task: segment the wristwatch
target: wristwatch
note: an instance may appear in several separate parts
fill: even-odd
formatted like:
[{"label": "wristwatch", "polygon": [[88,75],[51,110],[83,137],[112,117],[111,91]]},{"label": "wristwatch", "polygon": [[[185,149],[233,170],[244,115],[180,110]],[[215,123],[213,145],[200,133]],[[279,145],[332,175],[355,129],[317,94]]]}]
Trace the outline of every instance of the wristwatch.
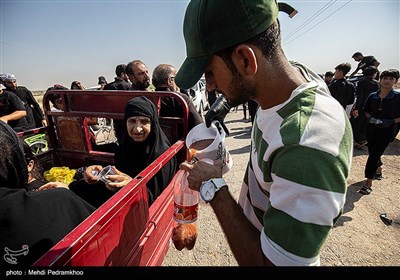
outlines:
[{"label": "wristwatch", "polygon": [[201,198],[207,203],[208,203],[213,200],[217,191],[219,191],[222,187],[227,186],[226,181],[222,178],[214,178],[207,181],[204,181],[200,187],[200,190],[199,190]]}]

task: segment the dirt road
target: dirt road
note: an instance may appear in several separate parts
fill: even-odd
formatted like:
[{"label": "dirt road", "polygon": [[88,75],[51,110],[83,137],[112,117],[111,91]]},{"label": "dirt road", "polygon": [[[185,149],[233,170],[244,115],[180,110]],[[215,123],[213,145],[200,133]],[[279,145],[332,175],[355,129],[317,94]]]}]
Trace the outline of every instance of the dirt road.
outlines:
[{"label": "dirt road", "polygon": [[[362,195],[357,192],[361,187],[364,179],[364,168],[368,155],[366,147],[361,151],[355,149],[350,176],[348,182],[348,190],[343,214],[329,236],[321,255],[321,266],[400,266],[400,133],[397,138],[388,148],[383,157],[383,180],[373,182],[373,192],[369,195]],[[172,243],[162,266],[236,266],[237,264],[228,245],[216,218],[210,206],[201,203],[198,218],[199,235],[194,249],[177,251]],[[232,112],[227,115],[226,122],[230,132],[226,142],[234,161],[234,165],[230,172],[224,176],[234,197],[238,198],[242,180],[249,156],[250,144],[250,129],[251,123],[243,121],[243,113],[239,108],[238,112]],[[386,213],[389,218],[393,220],[392,225],[385,225],[380,218],[381,213]]]}]

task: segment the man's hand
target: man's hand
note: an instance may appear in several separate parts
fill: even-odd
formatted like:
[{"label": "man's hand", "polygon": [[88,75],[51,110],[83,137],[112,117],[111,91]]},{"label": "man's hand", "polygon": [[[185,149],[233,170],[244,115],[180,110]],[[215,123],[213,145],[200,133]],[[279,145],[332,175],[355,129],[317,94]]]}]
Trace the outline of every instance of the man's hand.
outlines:
[{"label": "man's hand", "polygon": [[202,183],[202,182],[206,181],[212,178],[222,178],[222,163],[210,164],[203,161],[197,161],[193,163],[186,162],[180,163],[180,169],[190,172],[187,178],[189,184],[189,188],[198,192]]}]

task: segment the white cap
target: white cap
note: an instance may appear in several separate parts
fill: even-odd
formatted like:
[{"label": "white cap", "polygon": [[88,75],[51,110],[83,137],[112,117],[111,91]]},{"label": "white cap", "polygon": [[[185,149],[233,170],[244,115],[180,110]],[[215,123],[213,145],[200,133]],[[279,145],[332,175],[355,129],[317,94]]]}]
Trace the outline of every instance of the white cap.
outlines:
[{"label": "white cap", "polygon": [[5,80],[6,81],[11,81],[16,80],[16,78],[14,74],[7,74],[7,76]]},{"label": "white cap", "polygon": [[9,74],[3,73],[1,74],[0,75],[0,79],[1,83],[5,82],[6,81],[11,81],[16,80],[16,78],[14,74]]}]

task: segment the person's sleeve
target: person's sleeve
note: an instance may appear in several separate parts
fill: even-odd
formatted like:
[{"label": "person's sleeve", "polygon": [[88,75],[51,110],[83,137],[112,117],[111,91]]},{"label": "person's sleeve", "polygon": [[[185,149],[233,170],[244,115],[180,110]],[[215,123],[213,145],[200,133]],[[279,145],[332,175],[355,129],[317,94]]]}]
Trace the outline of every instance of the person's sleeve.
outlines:
[{"label": "person's sleeve", "polygon": [[354,84],[350,82],[349,83],[348,90],[349,88],[348,97],[349,99],[347,105],[353,104],[355,100],[355,96],[356,88]]},{"label": "person's sleeve", "polygon": [[355,108],[358,110],[362,109],[364,104],[362,104],[362,96],[364,96],[364,88],[363,86],[359,84],[357,88],[356,89],[356,97],[357,97],[356,99]]},{"label": "person's sleeve", "polygon": [[199,124],[204,122],[203,119],[197,111],[194,104],[190,98],[190,97],[187,96],[183,94],[182,93],[181,97],[184,98],[188,106],[189,111],[189,115],[188,126],[189,130],[195,126]]},{"label": "person's sleeve", "polygon": [[[348,155],[351,148],[349,137],[345,138],[346,146],[342,146],[341,137],[337,137],[333,140],[328,140],[322,145],[324,150],[299,145],[295,147],[292,145],[288,148],[282,150],[277,153],[271,167],[272,182],[270,190],[270,205],[264,215],[264,227],[260,238],[264,254],[276,265],[291,266],[298,266],[319,265],[319,256],[326,238],[342,212],[345,201],[347,183],[346,179],[349,172],[350,157]],[[347,135],[351,128],[346,125]],[[337,147],[330,150],[330,146]]]},{"label": "person's sleeve", "polygon": [[372,109],[371,108],[371,97],[373,94],[372,92],[367,98],[364,104],[363,103],[363,108],[365,113],[371,113]]},{"label": "person's sleeve", "polygon": [[34,97],[32,92],[29,89],[25,88],[28,98],[29,101],[27,102],[34,106],[34,108],[42,118],[43,120],[45,117],[43,111],[38,103]]},{"label": "person's sleeve", "polygon": [[10,102],[15,109],[15,111],[26,111],[25,107],[22,101],[18,96],[14,94],[10,94],[8,98],[9,98]]}]

